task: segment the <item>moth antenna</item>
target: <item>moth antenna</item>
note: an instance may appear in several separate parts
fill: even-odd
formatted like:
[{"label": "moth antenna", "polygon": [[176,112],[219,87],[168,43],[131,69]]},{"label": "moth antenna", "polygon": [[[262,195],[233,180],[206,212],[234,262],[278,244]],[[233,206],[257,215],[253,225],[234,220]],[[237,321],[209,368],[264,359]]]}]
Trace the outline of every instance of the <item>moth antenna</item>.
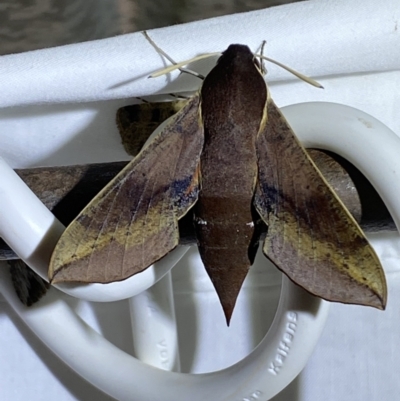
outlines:
[{"label": "moth antenna", "polygon": [[[147,31],[142,31],[142,33],[149,42],[159,54],[163,56],[168,60],[174,65],[178,64],[154,42],[148,34]],[[183,68],[179,68],[179,69],[182,73],[186,73],[190,75],[192,75],[202,80],[204,80],[205,77],[203,75],[191,70]]]},{"label": "moth antenna", "polygon": [[201,74],[189,69],[184,68],[180,68],[180,71],[183,73],[187,73],[187,74],[195,76],[195,77],[200,79],[203,80],[206,78]]},{"label": "moth antenna", "polygon": [[[265,75],[267,72],[267,70],[264,63],[264,61],[261,57],[260,62],[260,67],[262,75]],[[267,42],[264,39],[260,47],[260,54],[263,58],[264,56],[264,52],[265,46]]]},{"label": "moth antenna", "polygon": [[[181,70],[181,67],[190,63],[203,59],[218,55],[222,55],[221,54],[220,52],[215,52],[213,53],[209,53],[197,56],[193,58],[173,65],[165,68],[154,73],[149,76],[149,78],[155,78],[164,75],[177,69]],[[204,79],[204,77],[197,73],[193,72],[197,77]],[[182,69],[186,72],[188,72],[191,70]]]},{"label": "moth antenna", "polygon": [[287,66],[277,61],[262,55],[263,54],[256,54],[255,56],[273,63],[286,70],[300,79],[311,85],[312,85],[318,88],[323,88],[323,86],[319,83],[311,78],[306,76]]}]

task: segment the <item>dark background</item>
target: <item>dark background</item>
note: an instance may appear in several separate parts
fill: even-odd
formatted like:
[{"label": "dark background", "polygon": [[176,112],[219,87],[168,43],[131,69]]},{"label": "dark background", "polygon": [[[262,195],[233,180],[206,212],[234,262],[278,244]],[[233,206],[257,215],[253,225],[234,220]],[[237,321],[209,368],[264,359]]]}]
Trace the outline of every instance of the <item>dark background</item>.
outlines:
[{"label": "dark background", "polygon": [[299,0],[191,0],[43,0],[0,0],[0,55],[8,54],[104,38],[142,30],[162,27],[224,15],[249,11],[275,6],[282,4],[294,2]]}]

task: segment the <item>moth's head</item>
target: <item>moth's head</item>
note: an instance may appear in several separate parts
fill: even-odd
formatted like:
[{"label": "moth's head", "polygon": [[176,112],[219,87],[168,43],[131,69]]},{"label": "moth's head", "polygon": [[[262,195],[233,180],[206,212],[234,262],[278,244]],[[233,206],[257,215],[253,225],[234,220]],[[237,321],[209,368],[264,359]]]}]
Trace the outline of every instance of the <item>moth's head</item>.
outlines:
[{"label": "moth's head", "polygon": [[248,46],[239,44],[232,44],[223,52],[219,60],[218,59],[218,63],[225,62],[231,64],[233,63],[244,64],[248,63],[249,61],[253,61],[254,57],[253,53],[251,51]]}]

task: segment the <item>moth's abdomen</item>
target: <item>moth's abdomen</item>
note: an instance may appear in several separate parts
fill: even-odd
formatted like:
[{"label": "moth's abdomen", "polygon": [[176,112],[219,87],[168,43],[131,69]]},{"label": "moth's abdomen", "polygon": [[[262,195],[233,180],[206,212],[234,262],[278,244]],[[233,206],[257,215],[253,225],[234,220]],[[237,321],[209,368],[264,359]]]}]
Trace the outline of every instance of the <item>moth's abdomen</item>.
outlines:
[{"label": "moth's abdomen", "polygon": [[255,237],[255,229],[251,209],[252,198],[217,198],[200,193],[195,212],[195,225],[200,255],[207,271],[219,296],[228,324],[234,308],[238,294],[248,271],[253,262],[258,243]]},{"label": "moth's abdomen", "polygon": [[225,131],[216,132],[210,127],[205,135],[206,140],[200,161],[200,188],[198,200],[195,206],[195,225],[200,255],[207,271],[219,296],[228,324],[239,292],[250,267],[253,263],[258,240],[255,234],[255,228],[253,220],[253,199],[257,175],[257,161],[255,149],[256,129],[253,136],[248,130],[245,136],[235,130]]}]

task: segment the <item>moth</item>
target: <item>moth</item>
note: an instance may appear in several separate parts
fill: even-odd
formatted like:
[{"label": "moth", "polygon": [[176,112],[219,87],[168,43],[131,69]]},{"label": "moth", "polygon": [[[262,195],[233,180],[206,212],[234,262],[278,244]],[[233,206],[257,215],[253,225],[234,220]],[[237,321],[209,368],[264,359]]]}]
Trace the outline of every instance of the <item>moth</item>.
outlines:
[{"label": "moth", "polygon": [[56,246],[50,263],[49,276],[52,282],[95,282],[106,283],[125,279],[144,270],[176,247],[179,241],[178,221],[193,207],[194,211],[194,225],[201,258],[219,296],[228,324],[244,279],[253,263],[259,242],[260,224],[265,223],[268,229],[263,248],[264,255],[297,284],[316,296],[332,301],[385,308],[387,293],[384,273],[378,258],[358,225],[318,170],[271,98],[258,61],[247,46],[235,44],[222,53],[217,64],[206,77],[200,89],[170,121],[167,125],[91,202],[68,227]]}]

